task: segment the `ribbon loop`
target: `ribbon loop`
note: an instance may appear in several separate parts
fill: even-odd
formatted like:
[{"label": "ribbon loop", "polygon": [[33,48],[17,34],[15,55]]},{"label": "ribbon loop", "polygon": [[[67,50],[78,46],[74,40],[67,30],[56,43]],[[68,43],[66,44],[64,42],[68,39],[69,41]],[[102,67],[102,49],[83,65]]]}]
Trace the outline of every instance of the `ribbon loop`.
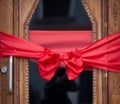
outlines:
[{"label": "ribbon loop", "polygon": [[83,70],[83,62],[82,58],[80,54],[77,50],[72,52],[69,52],[65,53],[61,58],[60,54],[53,53],[53,52],[47,49],[45,49],[42,56],[38,61],[39,72],[42,78],[48,80],[50,80],[54,75],[57,69],[59,68],[61,60],[65,65],[66,66],[66,70],[67,76],[69,80],[72,80],[78,77],[79,75]]},{"label": "ribbon loop", "polygon": [[49,50],[45,48],[44,52],[43,53],[42,57],[39,58],[38,62],[38,66],[39,70],[38,68],[41,77],[46,80],[50,80],[54,75],[59,66],[60,62],[60,55],[52,52],[52,51]]},{"label": "ribbon loop", "polygon": [[64,61],[64,62],[66,66],[66,72],[69,80],[72,80],[78,77],[79,75],[83,70],[83,60],[81,54],[76,50],[72,52],[68,52],[63,56],[64,58],[63,57]]}]

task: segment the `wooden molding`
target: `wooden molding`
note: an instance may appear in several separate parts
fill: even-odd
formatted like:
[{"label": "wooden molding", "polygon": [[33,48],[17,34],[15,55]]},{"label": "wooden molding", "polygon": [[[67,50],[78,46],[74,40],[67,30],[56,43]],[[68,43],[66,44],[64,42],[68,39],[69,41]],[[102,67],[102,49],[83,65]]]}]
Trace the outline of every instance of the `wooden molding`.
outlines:
[{"label": "wooden molding", "polygon": [[[29,104],[29,70],[28,59],[25,59],[24,61],[25,65],[24,63],[25,67],[24,72],[24,87],[23,85],[25,97],[23,98],[24,102],[24,104]],[[39,2],[39,0],[36,0],[33,4],[32,8],[25,22],[24,27],[24,37],[23,35],[24,39],[28,40],[29,36],[28,37],[29,28],[29,24],[33,14],[34,14],[36,8]]]},{"label": "wooden molding", "polygon": [[[100,90],[102,85],[101,81],[100,80],[102,76],[101,75],[101,71],[97,69],[94,68],[93,73],[93,104],[103,104],[101,103],[102,99],[101,101],[102,97],[102,95],[98,95],[99,92],[99,94],[103,91]],[[82,1],[83,5],[87,13],[89,18],[90,18],[92,25],[92,40],[95,41],[99,39],[97,38],[101,36],[97,36],[99,35],[98,26],[97,22],[98,22],[95,17],[95,14],[93,12],[95,11],[91,11],[89,5],[89,1],[83,0]],[[98,79],[99,81],[101,83],[98,83]],[[99,74],[99,78],[98,76]]]}]

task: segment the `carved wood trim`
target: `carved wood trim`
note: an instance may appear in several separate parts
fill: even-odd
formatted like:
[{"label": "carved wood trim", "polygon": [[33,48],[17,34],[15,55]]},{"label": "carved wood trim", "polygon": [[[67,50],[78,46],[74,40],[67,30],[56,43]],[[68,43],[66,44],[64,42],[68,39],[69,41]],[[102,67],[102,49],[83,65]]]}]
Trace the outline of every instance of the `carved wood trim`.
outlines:
[{"label": "carved wood trim", "polygon": [[[25,65],[24,63],[25,67],[24,72],[24,87],[23,85],[25,97],[23,98],[24,104],[29,104],[29,70],[28,59],[24,60]],[[34,14],[36,8],[39,2],[39,0],[36,0],[35,3],[34,3],[32,8],[28,16],[24,26],[24,37],[23,35],[24,39],[28,40],[29,36],[28,34],[29,30],[29,24],[33,14]]]},{"label": "carved wood trim", "polygon": [[[29,104],[29,85],[28,81],[29,83],[28,67],[28,59],[24,58],[14,58],[14,93],[15,91],[14,96],[14,103],[17,104]],[[14,33],[15,35],[25,39],[28,40],[28,25],[26,21],[27,21],[31,21],[28,19],[26,20],[27,16],[30,17],[28,16],[29,14],[29,10],[31,14],[32,12],[31,7],[36,8],[36,6],[39,0],[18,0],[14,0],[14,4],[13,2],[14,7],[13,12],[14,12],[13,25],[14,25],[13,27]],[[33,2],[35,1],[35,3]]]},{"label": "carved wood trim", "polygon": [[26,38],[27,40],[29,36],[28,37],[29,27],[30,20],[31,20],[37,6],[40,0],[36,0],[34,4],[30,13],[29,14],[25,23],[25,27],[24,32],[25,30],[25,35],[24,35]]},{"label": "carved wood trim", "polygon": [[84,0],[82,0],[82,2],[84,9],[85,9],[88,16],[89,17],[92,24],[92,40],[95,41],[96,41],[97,37],[96,32],[97,34],[97,24],[93,15],[92,14],[92,13],[89,8],[88,4],[89,3]]},{"label": "carved wood trim", "polygon": [[[25,104],[29,104],[29,70],[28,59],[27,59],[23,62],[25,62],[24,77],[25,84],[24,82],[24,87],[25,99],[24,97]],[[28,34],[29,30],[29,24],[33,14],[34,14],[36,8],[39,2],[39,0],[36,0],[34,4],[33,5],[32,9],[28,16],[27,20],[26,20],[25,24],[24,28],[25,26],[24,31],[24,37],[23,35],[24,39],[28,40],[29,36]]]},{"label": "carved wood trim", "polygon": [[[97,32],[97,23],[95,19],[92,14],[92,13],[89,8],[88,4],[89,3],[84,0],[82,0],[82,5],[83,3],[84,9],[85,9],[87,13],[89,18],[90,18],[92,25],[92,40],[95,41],[97,40],[97,34],[96,36]],[[96,79],[97,74],[97,70],[95,68],[93,71],[93,104],[97,104],[97,77]]]}]

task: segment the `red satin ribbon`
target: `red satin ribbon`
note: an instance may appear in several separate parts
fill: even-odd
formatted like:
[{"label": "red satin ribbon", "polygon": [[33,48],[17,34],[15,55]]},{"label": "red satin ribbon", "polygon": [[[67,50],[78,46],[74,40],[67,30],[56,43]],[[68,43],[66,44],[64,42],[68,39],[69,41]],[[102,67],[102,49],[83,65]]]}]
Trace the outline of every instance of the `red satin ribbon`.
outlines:
[{"label": "red satin ribbon", "polygon": [[107,37],[99,40],[93,43],[85,48],[81,50],[77,49],[74,51],[68,52],[63,55],[58,54],[60,53],[55,53],[52,51],[36,44],[30,42],[19,38],[14,36],[13,36],[0,32],[0,57],[10,56],[10,55],[18,57],[31,58],[37,58],[38,60],[38,65],[40,74],[43,79],[49,80],[54,76],[55,72],[59,66],[62,61],[65,64],[66,68],[66,72],[69,80],[72,80],[78,77],[81,72],[82,72],[86,65],[95,66],[93,67],[99,68],[110,71],[116,72],[120,72],[120,58],[119,60],[120,54],[120,43],[119,45],[120,39],[120,33],[117,33]]}]

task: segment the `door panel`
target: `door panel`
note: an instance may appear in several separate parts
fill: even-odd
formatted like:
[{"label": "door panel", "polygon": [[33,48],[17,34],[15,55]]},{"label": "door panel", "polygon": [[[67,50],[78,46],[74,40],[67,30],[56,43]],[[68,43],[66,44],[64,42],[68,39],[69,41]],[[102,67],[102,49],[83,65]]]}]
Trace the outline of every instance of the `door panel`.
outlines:
[{"label": "door panel", "polygon": [[[0,31],[5,32],[11,34],[13,34],[13,1],[11,0],[0,0]],[[0,69],[5,66],[6,66],[8,70],[7,69],[7,73],[3,74],[0,70],[0,104],[13,104],[13,94],[10,94],[8,91],[8,81],[9,67],[8,68],[9,59],[7,58],[2,58],[4,59],[0,59]]]},{"label": "door panel", "polygon": [[[15,34],[15,35],[25,39],[29,38],[28,37],[28,25],[30,21],[32,15],[37,5],[39,0],[0,0],[0,31],[2,31],[11,34]],[[107,0],[81,0],[91,20],[93,27],[93,41],[95,41],[103,37],[103,33],[105,35],[114,33],[120,31],[120,13],[119,15],[120,7],[120,1],[118,0]],[[28,79],[29,81],[28,74],[28,63],[27,59],[24,59],[14,58],[14,78],[13,82],[14,86],[13,94],[9,94],[8,89],[8,80],[9,68],[7,72],[8,73],[3,74],[0,70],[0,104],[27,104],[29,103],[28,98]],[[96,104],[119,104],[120,100],[120,74],[118,73],[108,72],[104,72],[100,70],[94,70],[93,75],[93,103]],[[0,59],[0,69],[4,66],[8,67],[8,58],[3,58],[5,59]]]},{"label": "door panel", "polygon": [[[29,104],[29,100],[28,98],[29,94],[28,83],[29,78],[28,73],[28,60],[24,58],[15,58],[14,61],[14,88],[16,92],[14,95],[14,103],[17,104]],[[28,37],[28,24],[30,20],[29,14],[34,12],[34,8],[35,8],[39,0],[14,0],[14,34],[19,37],[22,38],[26,39],[27,41]]]},{"label": "door panel", "polygon": [[[108,34],[112,34],[116,32],[120,32],[120,1],[118,0],[109,0],[108,5],[109,9],[108,10],[108,18],[109,16],[108,21]],[[108,104],[119,104],[120,102],[120,73],[118,73],[108,72]]]}]

